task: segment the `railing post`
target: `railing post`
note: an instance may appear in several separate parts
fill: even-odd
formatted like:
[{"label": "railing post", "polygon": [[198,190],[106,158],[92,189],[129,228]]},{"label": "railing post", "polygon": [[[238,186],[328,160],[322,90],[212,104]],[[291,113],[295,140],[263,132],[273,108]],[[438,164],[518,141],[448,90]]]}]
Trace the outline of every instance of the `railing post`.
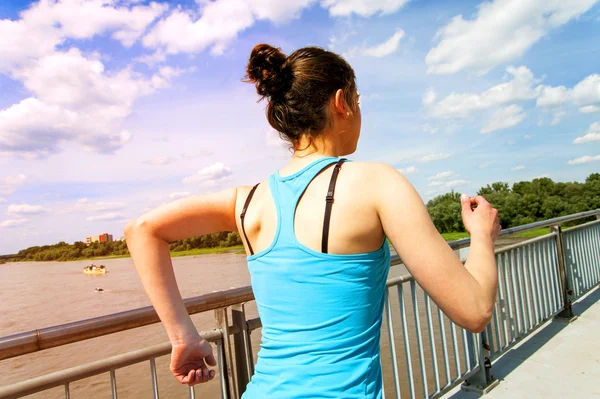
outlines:
[{"label": "railing post", "polygon": [[477,335],[477,339],[473,349],[478,348],[477,355],[478,353],[479,370],[476,374],[466,380],[461,386],[462,391],[475,392],[481,395],[483,395],[487,393],[499,384],[499,380],[495,379],[491,373],[492,365],[490,359],[490,348],[486,331],[485,330]]},{"label": "railing post", "polygon": [[558,321],[571,323],[578,318],[572,313],[572,304],[570,298],[570,291],[568,279],[568,274],[566,271],[566,260],[562,229],[560,225],[555,226],[551,226],[550,231],[556,234],[556,241],[558,265],[558,276],[560,281],[563,300],[563,309],[554,319]]},{"label": "railing post", "polygon": [[246,319],[245,308],[243,304],[231,305],[232,325],[239,328],[239,332],[235,333],[233,337],[237,384],[238,392],[240,396],[244,393],[253,373],[253,362],[249,336],[248,327]]},{"label": "railing post", "polygon": [[220,308],[215,310],[215,320],[217,327],[222,331],[222,346],[224,354],[222,360],[224,364],[222,368],[226,374],[224,380],[226,384],[226,391],[230,396],[231,399],[238,399],[237,388],[235,378],[235,374],[233,370],[233,363],[230,339],[227,312],[227,308]]}]

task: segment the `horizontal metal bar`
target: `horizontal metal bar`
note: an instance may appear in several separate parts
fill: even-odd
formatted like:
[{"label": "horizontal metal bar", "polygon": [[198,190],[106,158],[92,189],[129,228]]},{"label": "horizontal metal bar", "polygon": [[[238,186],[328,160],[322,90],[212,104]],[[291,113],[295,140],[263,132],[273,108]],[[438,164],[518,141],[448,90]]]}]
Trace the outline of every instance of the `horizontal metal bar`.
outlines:
[{"label": "horizontal metal bar", "polygon": [[510,251],[514,249],[522,247],[538,242],[546,240],[555,236],[556,236],[556,233],[550,233],[545,235],[537,237],[527,240],[514,244],[506,246],[504,246],[495,250],[495,255]]},{"label": "horizontal metal bar", "polygon": [[[0,397],[4,399],[20,397],[70,383],[79,380],[120,368],[152,359],[161,356],[168,355],[171,351],[171,345],[169,342],[118,355],[63,370],[27,380],[0,388]],[[200,333],[207,341],[211,342],[218,341],[222,335],[220,330],[212,330],[212,331]]]},{"label": "horizontal metal bar", "polygon": [[247,327],[249,331],[252,331],[262,327],[262,323],[259,317],[256,318],[247,320]]},{"label": "horizontal metal bar", "polygon": [[[110,334],[159,322],[158,316],[152,306],[141,308],[59,325],[7,336],[0,338],[0,360],[6,359],[33,352]],[[193,314],[212,310],[243,302],[254,300],[252,289],[248,286],[225,291],[221,291],[190,298],[185,300],[186,307],[189,313]]]},{"label": "horizontal metal bar", "polygon": [[575,231],[583,228],[590,227],[595,225],[600,224],[600,219],[598,220],[597,220],[586,223],[580,225],[562,229],[563,234],[569,232]]},{"label": "horizontal metal bar", "polygon": [[[546,220],[532,223],[525,225],[504,229],[500,232],[499,236],[505,236],[524,232],[546,227],[555,226],[564,223],[597,215],[600,215],[600,209],[595,209],[597,210],[588,211],[566,216]],[[451,248],[456,249],[466,247],[470,245],[470,238],[453,241],[448,243]]]}]

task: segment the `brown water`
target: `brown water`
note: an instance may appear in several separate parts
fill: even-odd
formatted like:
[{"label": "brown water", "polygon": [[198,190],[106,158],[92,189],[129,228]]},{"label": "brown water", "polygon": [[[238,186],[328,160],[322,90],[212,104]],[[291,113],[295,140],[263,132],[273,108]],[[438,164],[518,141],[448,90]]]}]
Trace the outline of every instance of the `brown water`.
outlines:
[{"label": "brown water", "polygon": [[[0,337],[12,334],[150,305],[130,258],[102,260],[108,271],[104,276],[83,275],[82,268],[90,261],[8,263],[0,266]],[[158,324],[0,361],[0,387],[9,384],[122,353],[169,341],[162,327]],[[197,296],[214,291],[249,285],[250,280],[244,255],[225,254],[173,258],[173,263],[179,287],[183,297]],[[152,396],[149,366],[147,362],[116,370],[119,398],[146,398]],[[107,373],[71,384],[71,398],[110,398],[110,381]],[[409,395],[401,321],[399,313],[397,291],[393,288],[390,295],[393,306],[393,317],[402,395]],[[160,398],[188,398],[187,387],[179,385],[170,374],[168,366],[169,355],[157,359]],[[409,328],[409,338],[416,393],[422,392],[416,334],[414,329],[415,321],[408,285],[405,284],[406,316]],[[424,356],[429,392],[435,389],[431,371],[432,358],[422,291],[418,288],[419,318],[423,332]],[[384,320],[381,347],[386,392],[390,394],[394,391],[387,327]],[[198,398],[220,398],[218,378],[195,389]],[[199,331],[215,328],[213,312],[192,316]],[[33,398],[64,398],[64,388],[55,389],[30,396]],[[260,329],[252,334],[252,343],[255,355],[260,345]],[[437,362],[442,366],[441,335],[436,334]],[[440,327],[437,321],[437,308],[432,303],[434,331],[439,331]],[[257,315],[255,305],[251,302],[247,310],[249,318]],[[405,273],[404,269],[393,267],[389,277]],[[457,329],[459,341],[457,350],[462,354],[461,330]],[[451,344],[450,326],[446,321],[446,337]],[[450,344],[450,365],[454,364],[453,348]],[[456,377],[456,368],[452,365],[452,378]],[[95,287],[102,287],[104,292],[95,292]],[[447,382],[442,374],[441,386]],[[464,358],[460,366],[464,370]]]}]

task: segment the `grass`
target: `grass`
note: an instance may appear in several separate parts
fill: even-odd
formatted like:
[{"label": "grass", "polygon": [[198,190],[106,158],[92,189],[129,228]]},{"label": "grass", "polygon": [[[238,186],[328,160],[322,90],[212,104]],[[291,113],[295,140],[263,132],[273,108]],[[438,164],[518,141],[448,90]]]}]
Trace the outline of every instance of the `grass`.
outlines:
[{"label": "grass", "polygon": [[443,233],[441,234],[443,238],[447,241],[453,241],[469,237],[469,234],[466,232],[452,232],[450,233]]},{"label": "grass", "polygon": [[206,248],[194,249],[185,251],[171,252],[171,257],[175,257],[197,255],[213,254],[232,253],[238,254],[240,253],[244,253],[244,249],[242,245],[227,247]]},{"label": "grass", "polygon": [[[170,252],[171,257],[177,257],[198,255],[217,254],[229,253],[240,254],[245,254],[244,248],[241,244],[237,246],[225,247],[205,248],[193,249],[185,251]],[[109,255],[109,256],[90,258],[90,260],[112,259],[123,258],[129,258],[131,255]]]},{"label": "grass", "polygon": [[550,233],[549,228],[539,228],[541,229],[537,229],[513,235],[511,236],[515,237],[519,237],[532,238],[542,236]]},{"label": "grass", "polygon": [[[545,235],[549,233],[549,228],[542,228],[520,233],[511,235],[508,237],[532,238],[541,236]],[[466,232],[453,232],[449,233],[441,233],[442,237],[447,241],[453,241],[469,237],[469,234]]]}]

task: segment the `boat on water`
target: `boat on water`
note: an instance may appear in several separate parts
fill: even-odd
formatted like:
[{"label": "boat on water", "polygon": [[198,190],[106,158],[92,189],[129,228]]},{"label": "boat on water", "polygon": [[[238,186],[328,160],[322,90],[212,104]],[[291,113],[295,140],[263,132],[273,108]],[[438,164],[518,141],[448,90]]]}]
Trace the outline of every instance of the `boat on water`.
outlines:
[{"label": "boat on water", "polygon": [[106,272],[106,267],[103,265],[97,266],[93,264],[92,265],[86,266],[84,267],[83,272],[84,274],[93,275],[104,275]]}]

